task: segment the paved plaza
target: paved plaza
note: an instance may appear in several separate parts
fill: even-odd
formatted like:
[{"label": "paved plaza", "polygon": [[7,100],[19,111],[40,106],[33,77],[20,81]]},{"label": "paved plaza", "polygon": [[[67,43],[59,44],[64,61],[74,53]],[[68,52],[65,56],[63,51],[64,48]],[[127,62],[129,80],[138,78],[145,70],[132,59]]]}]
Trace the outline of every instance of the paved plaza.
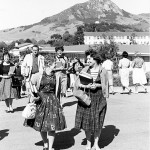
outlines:
[{"label": "paved plaza", "polygon": [[[150,150],[150,144],[149,146],[150,136],[150,86],[146,88],[148,88],[148,93],[143,93],[141,88],[141,92],[137,94],[131,93],[131,95],[125,94],[120,94],[121,88],[117,87],[115,88],[116,94],[114,95],[110,95],[110,99],[107,99],[108,106],[105,120],[104,125],[99,143],[100,148],[103,150]],[[0,101],[0,150],[43,150],[43,144],[39,133],[31,128],[23,126],[24,119],[21,115],[22,111],[27,103],[28,102],[27,98],[22,98],[14,101],[13,107],[14,109],[14,113],[6,113],[5,111],[6,107],[4,101]],[[85,150],[86,141],[84,133],[82,130],[80,131],[74,129],[75,115],[76,112],[77,100],[73,97],[63,99],[64,113],[66,118],[67,124],[67,129],[60,132],[57,132],[55,140],[54,145],[55,150]],[[134,90],[132,86],[133,92]]]}]

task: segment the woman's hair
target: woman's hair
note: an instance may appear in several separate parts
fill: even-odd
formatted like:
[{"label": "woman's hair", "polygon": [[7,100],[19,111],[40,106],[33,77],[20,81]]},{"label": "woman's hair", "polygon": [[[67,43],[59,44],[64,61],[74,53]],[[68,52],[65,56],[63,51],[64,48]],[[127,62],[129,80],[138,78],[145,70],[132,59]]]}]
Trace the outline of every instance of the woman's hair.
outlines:
[{"label": "woman's hair", "polygon": [[122,56],[122,57],[127,58],[128,57],[128,53],[125,51],[123,51]]},{"label": "woman's hair", "polygon": [[77,58],[78,61],[72,64],[74,65],[72,67],[73,71],[72,69],[73,73],[76,73],[75,66],[78,62],[82,68],[83,67],[84,69],[84,64],[78,59]]},{"label": "woman's hair", "polygon": [[7,55],[8,55],[9,59],[11,57],[9,53],[8,52],[4,52],[3,54],[3,58],[2,58],[4,61],[4,56]]},{"label": "woman's hair", "polygon": [[111,53],[106,53],[105,56],[106,59],[111,59],[112,57]]},{"label": "woman's hair", "polygon": [[55,47],[55,52],[58,52],[56,51],[61,50],[63,52],[64,51],[64,47],[62,46],[59,46]]},{"label": "woman's hair", "polygon": [[98,55],[98,52],[96,50],[90,49],[86,51],[85,52],[86,58],[89,54],[91,58],[92,57],[97,63],[98,64],[102,63],[102,57],[101,57],[99,53]]},{"label": "woman's hair", "polygon": [[19,59],[16,59],[12,62],[14,62],[14,64],[19,62]]}]

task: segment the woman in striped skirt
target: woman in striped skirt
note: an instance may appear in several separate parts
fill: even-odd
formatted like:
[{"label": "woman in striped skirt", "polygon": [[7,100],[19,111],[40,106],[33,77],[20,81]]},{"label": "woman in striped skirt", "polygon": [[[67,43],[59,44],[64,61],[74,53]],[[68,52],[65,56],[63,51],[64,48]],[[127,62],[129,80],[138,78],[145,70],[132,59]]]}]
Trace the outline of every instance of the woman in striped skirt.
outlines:
[{"label": "woman in striped skirt", "polygon": [[90,51],[86,51],[87,63],[88,61],[89,66],[85,67],[82,71],[84,71],[91,74],[93,77],[93,84],[85,85],[81,84],[79,79],[79,77],[75,83],[75,90],[80,88],[81,89],[85,90],[87,93],[91,98],[91,104],[90,106],[86,106],[82,103],[79,100],[78,102],[76,114],[75,123],[75,128],[79,129],[83,129],[85,132],[86,137],[87,141],[86,150],[91,150],[91,134],[94,134],[94,142],[93,149],[98,150],[100,150],[98,143],[102,128],[107,108],[106,97],[108,97],[108,87],[109,89],[108,82],[108,78],[107,71],[101,67],[100,62],[101,64],[101,60],[100,57],[97,53],[97,52],[93,50],[88,50]]}]

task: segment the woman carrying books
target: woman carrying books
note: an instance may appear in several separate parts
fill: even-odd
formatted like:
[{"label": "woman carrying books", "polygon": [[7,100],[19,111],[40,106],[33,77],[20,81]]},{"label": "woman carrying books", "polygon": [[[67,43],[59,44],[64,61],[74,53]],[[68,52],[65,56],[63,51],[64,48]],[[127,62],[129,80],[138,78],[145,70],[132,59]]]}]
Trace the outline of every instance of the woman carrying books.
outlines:
[{"label": "woman carrying books", "polygon": [[85,52],[85,54],[87,58],[87,63],[90,65],[83,68],[82,72],[86,72],[90,74],[93,78],[93,83],[91,83],[87,85],[81,84],[80,79],[78,78],[75,83],[75,89],[81,89],[86,91],[87,95],[89,95],[91,99],[91,103],[90,106],[87,106],[82,103],[79,100],[78,102],[76,114],[75,123],[75,128],[79,129],[83,129],[85,132],[86,137],[87,141],[86,150],[91,150],[91,134],[94,134],[94,142],[93,149],[98,150],[100,150],[98,143],[102,128],[106,112],[107,106],[106,97],[108,97],[108,78],[107,71],[101,67],[101,59],[97,52],[93,50],[89,50]]}]

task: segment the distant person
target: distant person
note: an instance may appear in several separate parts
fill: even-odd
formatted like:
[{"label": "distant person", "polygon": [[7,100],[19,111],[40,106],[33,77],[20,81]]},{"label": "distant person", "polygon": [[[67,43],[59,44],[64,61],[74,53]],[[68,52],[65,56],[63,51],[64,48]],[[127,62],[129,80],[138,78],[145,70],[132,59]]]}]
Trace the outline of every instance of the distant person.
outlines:
[{"label": "distant person", "polygon": [[35,44],[32,48],[32,52],[31,54],[27,54],[24,59],[21,66],[21,71],[22,75],[26,78],[26,87],[28,88],[29,96],[31,96],[31,90],[30,83],[35,85],[38,90],[39,88],[39,84],[40,84],[39,82],[42,76],[45,65],[44,67],[44,58],[43,56],[39,54],[39,47],[36,45]]},{"label": "distant person", "polygon": [[133,83],[135,86],[135,93],[138,93],[138,85],[142,86],[143,90],[144,88],[145,93],[147,93],[147,88],[146,90],[145,84],[147,83],[146,76],[145,71],[146,73],[146,68],[144,60],[141,58],[139,53],[135,53],[135,58],[132,62],[133,74]]},{"label": "distant person", "polygon": [[21,89],[23,77],[21,74],[21,68],[19,60],[18,59],[14,61],[15,68],[13,77],[12,78],[12,82],[13,80],[15,84],[13,88],[15,89],[15,93],[14,91],[15,97],[16,99],[20,99],[21,97]]},{"label": "distant person", "polygon": [[14,95],[12,85],[12,78],[11,78],[13,74],[14,69],[13,70],[13,72],[12,70],[10,74],[11,67],[12,68],[13,68],[15,67],[14,66],[10,61],[10,54],[7,52],[6,51],[3,55],[3,59],[1,64],[0,65],[0,76],[1,80],[0,85],[0,99],[5,101],[7,108],[6,112],[9,113],[9,112],[13,112],[12,103],[13,103]]},{"label": "distant person", "polygon": [[127,89],[129,94],[131,93],[131,89],[129,87],[129,73],[130,69],[129,71],[130,65],[130,60],[128,58],[128,54],[125,50],[122,54],[122,59],[119,60],[119,64],[118,65],[120,69],[119,71],[121,80],[122,88],[122,92],[121,93],[122,95],[125,91],[125,89]]},{"label": "distant person", "polygon": [[112,73],[113,67],[113,62],[111,60],[111,54],[107,53],[109,54],[106,54],[106,60],[102,63],[102,67],[103,67],[107,70],[108,74],[108,76],[109,86],[112,94],[114,95],[115,94],[113,84],[113,71]]}]

